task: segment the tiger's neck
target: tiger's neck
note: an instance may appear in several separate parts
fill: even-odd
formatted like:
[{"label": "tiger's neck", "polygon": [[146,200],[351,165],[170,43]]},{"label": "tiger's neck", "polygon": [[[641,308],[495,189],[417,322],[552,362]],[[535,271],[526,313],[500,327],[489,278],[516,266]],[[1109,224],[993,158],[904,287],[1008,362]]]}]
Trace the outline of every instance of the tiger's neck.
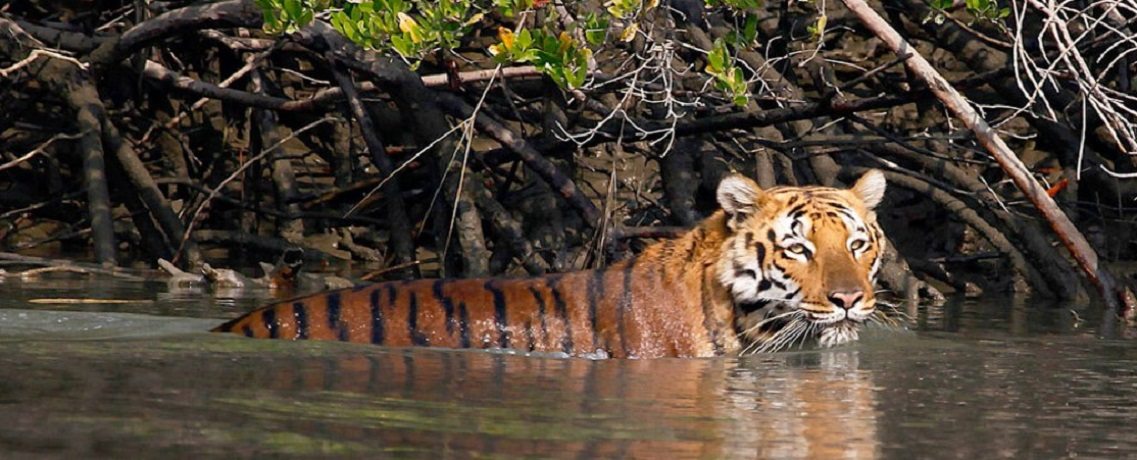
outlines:
[{"label": "tiger's neck", "polygon": [[[662,241],[649,246],[637,257],[643,267],[633,267],[633,271],[641,271],[643,279],[658,277],[658,283],[651,283],[658,292],[666,293],[666,299],[658,299],[659,295],[649,292],[637,293],[636,308],[667,316],[650,324],[661,324],[666,328],[680,322],[686,330],[670,330],[661,332],[693,337],[690,350],[679,350],[680,355],[708,356],[737,352],[741,347],[733,325],[733,303],[729,290],[718,281],[719,260],[728,233],[725,214],[719,211],[703,221],[695,228],[678,238]],[[608,269],[619,270],[630,262],[619,262]]]}]

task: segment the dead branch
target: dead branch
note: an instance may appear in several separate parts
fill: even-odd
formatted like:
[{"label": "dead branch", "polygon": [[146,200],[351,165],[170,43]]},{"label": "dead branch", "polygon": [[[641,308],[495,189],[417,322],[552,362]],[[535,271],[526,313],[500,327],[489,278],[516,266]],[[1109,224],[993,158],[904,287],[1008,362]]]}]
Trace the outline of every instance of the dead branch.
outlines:
[{"label": "dead branch", "polygon": [[1098,257],[1085,238],[1046,192],[1032,177],[1030,171],[986,122],[956,90],[885,21],[862,0],[842,0],[849,9],[878,37],[898,55],[910,54],[905,63],[915,76],[926,84],[942,103],[974,133],[979,143],[993,156],[1019,189],[1043,215],[1087,276],[1098,288],[1110,311],[1117,315],[1124,315],[1128,311],[1137,307],[1137,300],[1131,292],[1116,283],[1115,279],[1105,267],[1099,265]]},{"label": "dead branch", "polygon": [[[568,202],[580,213],[588,226],[595,226],[599,221],[600,215],[598,209],[579,190],[575,184],[525,140],[486,114],[478,113],[475,122],[478,129],[492,138],[517,155],[532,170],[544,179]],[[436,101],[439,106],[456,117],[465,119],[475,115],[473,108],[460,99],[450,94],[436,93]]]},{"label": "dead branch", "polygon": [[988,214],[1000,224],[1011,231],[1022,244],[1023,253],[1030,262],[1030,267],[1042,276],[1026,276],[1036,290],[1041,288],[1041,292],[1052,291],[1063,299],[1077,299],[1079,291],[1077,278],[1072,266],[1055,251],[1048,240],[1040,233],[1040,229],[1031,222],[1024,222],[1019,217],[1004,209],[988,187],[976,178],[950,162],[911,150],[903,143],[875,145],[864,149],[876,153],[882,153],[895,158],[903,158],[917,163],[952,185],[968,192],[987,208]]},{"label": "dead branch", "polygon": [[[1016,272],[1024,276],[1031,286],[1042,296],[1049,296],[1053,295],[1048,285],[1031,264],[1029,264],[1020,250],[1008,239],[1004,233],[985,220],[973,209],[964,202],[953,196],[949,193],[925,181],[911,176],[890,171],[884,171],[889,183],[912,190],[925,195],[948,211],[954,214],[962,221],[973,228],[998,250],[1009,258],[1012,267]],[[853,168],[854,171],[863,172],[865,168]]]},{"label": "dead branch", "polygon": [[5,252],[0,252],[0,261],[22,265],[35,265],[45,267],[45,270],[33,271],[27,276],[34,276],[40,273],[56,271],[63,271],[80,273],[101,274],[134,281],[142,281],[146,278],[136,271],[116,267],[108,268],[99,265],[82,263],[68,260],[45,258]]},{"label": "dead branch", "polygon": [[291,250],[301,249],[306,261],[318,262],[337,259],[335,257],[316,248],[297,244],[278,238],[254,235],[242,232],[219,230],[193,230],[192,237],[197,243],[215,243],[242,248],[251,247],[274,253],[281,253]]},{"label": "dead branch", "polygon": [[[103,125],[107,122],[103,105],[97,90],[86,74],[73,64],[55,59],[48,59],[32,62],[24,68],[66,101],[72,110],[81,136],[76,149],[83,162],[89,212],[96,259],[102,264],[108,266],[115,265],[116,244],[112,226],[111,205],[104,160],[104,151],[101,136]],[[44,48],[43,44],[26,33],[15,22],[0,17],[0,51],[9,56],[20,58],[28,57],[32,50]]]},{"label": "dead branch", "polygon": [[58,140],[70,140],[81,139],[87,132],[82,132],[74,135],[71,134],[61,133],[55,135],[34,149],[23,155],[6,163],[0,164],[0,171],[15,167],[22,163],[31,159],[38,155],[45,153],[46,148]]},{"label": "dead branch", "polygon": [[98,67],[104,67],[118,63],[137,50],[163,39],[198,30],[222,27],[240,27],[259,26],[264,15],[252,0],[228,0],[220,2],[188,6],[167,12],[135,25],[117,38],[106,41],[88,55],[87,61]]},{"label": "dead branch", "polygon": [[525,270],[532,275],[543,274],[549,270],[547,265],[533,250],[532,246],[524,234],[520,225],[501,204],[494,198],[490,192],[483,187],[479,187],[476,204],[488,219],[493,230],[497,234],[509,244],[508,249],[514,257],[518,258]]},{"label": "dead branch", "polygon": [[[254,146],[273,146],[270,164],[276,207],[290,214],[299,213],[299,206],[292,203],[298,194],[298,188],[291,161],[285,157],[281,148],[277,113],[268,110],[254,109],[252,113],[252,125],[256,133]],[[304,237],[304,222],[299,219],[284,219],[277,224],[277,234],[286,240],[296,242]],[[251,91],[257,94],[267,94],[266,79],[260,70],[251,71],[250,86]],[[249,63],[253,62],[254,58],[248,58]]]},{"label": "dead branch", "polygon": [[[346,71],[331,53],[326,56],[333,67],[332,72],[339,86],[347,98],[352,115],[358,123],[370,154],[370,159],[384,177],[390,178],[394,172],[394,167],[377,132],[371,117],[359,98],[354,83]],[[390,180],[383,188],[384,195],[386,196],[392,247],[396,263],[402,263],[412,260],[414,256],[414,244],[412,240],[411,226],[403,201],[401,188],[397,180]]]}]

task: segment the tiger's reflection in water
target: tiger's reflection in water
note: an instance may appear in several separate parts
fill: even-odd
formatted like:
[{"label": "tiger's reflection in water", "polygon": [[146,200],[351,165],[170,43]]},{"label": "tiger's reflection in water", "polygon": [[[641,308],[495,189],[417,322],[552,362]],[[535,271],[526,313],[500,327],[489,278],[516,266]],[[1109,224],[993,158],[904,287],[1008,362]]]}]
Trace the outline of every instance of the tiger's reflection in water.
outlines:
[{"label": "tiger's reflection in water", "polygon": [[[730,445],[728,449],[730,456],[769,458],[874,458],[880,456],[877,423],[878,414],[874,378],[871,370],[860,369],[858,352],[854,350],[834,350],[830,352],[799,354],[775,361],[767,359],[765,365],[752,365],[746,362],[734,369],[728,379],[736,385],[723,392],[733,405],[730,413],[754,415],[744,418],[753,425],[754,435],[744,443]],[[727,431],[738,432],[746,428],[740,426]]]},{"label": "tiger's reflection in water", "polygon": [[373,353],[335,358],[302,358],[262,362],[241,377],[248,391],[222,402],[254,419],[256,424],[370,450],[452,454],[461,457],[485,455],[590,458],[615,457],[658,458],[872,458],[878,451],[874,386],[872,372],[859,369],[857,350],[837,350],[772,355],[761,359],[653,360],[621,360],[539,359],[482,353],[425,351]]}]

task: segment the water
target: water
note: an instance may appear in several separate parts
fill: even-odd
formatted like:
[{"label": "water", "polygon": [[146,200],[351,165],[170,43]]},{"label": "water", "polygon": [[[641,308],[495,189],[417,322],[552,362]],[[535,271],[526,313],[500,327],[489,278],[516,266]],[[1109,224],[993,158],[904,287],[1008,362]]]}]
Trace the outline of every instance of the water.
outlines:
[{"label": "water", "polygon": [[[1120,458],[1137,456],[1137,342],[1094,339],[1092,320],[1100,314],[996,301],[959,303],[920,312],[916,332],[869,330],[855,346],[731,359],[671,359],[636,361],[539,358],[464,351],[406,350],[337,343],[259,341],[204,333],[208,328],[264,300],[238,291],[220,300],[205,292],[169,293],[163,284],[68,278],[25,283],[11,278],[0,283],[0,452],[0,458],[36,458],[258,456],[404,458],[767,458]],[[53,298],[129,299],[129,303],[51,303]]]}]

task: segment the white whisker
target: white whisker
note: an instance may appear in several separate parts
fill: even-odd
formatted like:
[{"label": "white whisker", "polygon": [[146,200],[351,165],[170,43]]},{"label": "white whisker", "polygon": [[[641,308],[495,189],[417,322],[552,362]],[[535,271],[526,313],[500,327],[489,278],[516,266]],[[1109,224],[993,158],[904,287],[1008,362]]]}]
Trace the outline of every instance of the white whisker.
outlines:
[{"label": "white whisker", "polygon": [[756,343],[758,346],[754,349],[753,354],[779,351],[786,348],[809,330],[814,324],[801,318],[796,318],[774,334],[770,339],[760,343]]},{"label": "white whisker", "polygon": [[795,315],[795,314],[805,316],[803,311],[794,309],[781,314],[776,315],[765,319],[750,327],[743,331],[743,334],[754,332],[762,326],[771,322],[788,316]]}]

